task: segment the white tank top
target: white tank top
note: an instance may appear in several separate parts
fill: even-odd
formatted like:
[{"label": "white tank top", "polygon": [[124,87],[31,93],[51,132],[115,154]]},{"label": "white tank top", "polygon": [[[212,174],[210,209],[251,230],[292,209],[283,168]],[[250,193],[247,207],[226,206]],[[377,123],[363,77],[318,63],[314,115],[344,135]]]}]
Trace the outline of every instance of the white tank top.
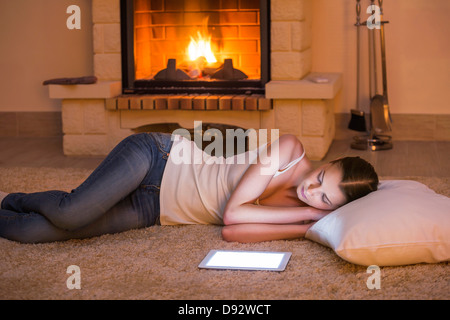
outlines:
[{"label": "white tank top", "polygon": [[302,155],[298,158],[292,161],[282,169],[278,170],[274,175],[273,177],[276,177],[286,172],[303,159],[305,155],[305,150]]},{"label": "white tank top", "polygon": [[[198,224],[210,224],[223,225],[223,212],[227,202],[242,176],[251,164],[256,162],[259,153],[266,145],[250,151],[227,158],[211,156],[198,148],[194,142],[177,135],[178,138],[173,143],[163,175],[160,193],[160,219],[161,225]],[[301,157],[291,162],[283,169],[276,173],[275,177],[289,170],[304,157],[304,152]]]}]

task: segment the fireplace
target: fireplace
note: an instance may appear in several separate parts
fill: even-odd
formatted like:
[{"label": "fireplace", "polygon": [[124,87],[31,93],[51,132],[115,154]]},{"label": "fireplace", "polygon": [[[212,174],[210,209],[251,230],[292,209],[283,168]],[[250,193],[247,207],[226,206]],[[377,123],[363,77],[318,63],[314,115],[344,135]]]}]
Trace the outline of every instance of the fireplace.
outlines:
[{"label": "fireplace", "polygon": [[270,60],[269,55],[269,0],[121,0],[122,71],[123,92],[138,94],[204,93],[213,94],[263,94],[265,86],[269,79]]},{"label": "fireplace", "polygon": [[[98,79],[98,83],[87,85],[49,85],[50,98],[62,99],[63,146],[65,155],[105,155],[124,138],[143,128],[154,130],[173,124],[191,130],[198,120],[204,125],[220,124],[221,128],[234,127],[259,130],[278,130],[280,134],[293,134],[301,140],[309,158],[319,160],[324,157],[334,137],[334,109],[341,99],[342,76],[337,73],[313,73],[312,54],[312,17],[318,15],[312,11],[312,0],[215,0],[96,0],[92,1],[94,74]],[[199,36],[211,39],[211,48],[217,60],[216,65],[193,69],[187,62],[206,59],[206,53],[190,60],[185,58],[192,38],[199,41]],[[176,79],[177,74],[187,73],[189,78]],[[232,74],[232,79],[220,77],[220,73]],[[163,28],[161,23],[163,17],[170,19]],[[219,77],[211,77],[217,71]],[[236,69],[237,79],[233,78]]]}]

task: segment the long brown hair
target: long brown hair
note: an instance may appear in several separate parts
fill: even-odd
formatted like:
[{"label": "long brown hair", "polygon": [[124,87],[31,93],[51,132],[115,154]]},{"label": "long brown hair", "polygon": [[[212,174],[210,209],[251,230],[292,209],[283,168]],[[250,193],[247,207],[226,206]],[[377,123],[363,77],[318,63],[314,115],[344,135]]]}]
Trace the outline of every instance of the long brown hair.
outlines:
[{"label": "long brown hair", "polygon": [[346,197],[347,203],[362,197],[373,191],[377,190],[379,182],[378,176],[373,166],[365,160],[359,157],[344,157],[331,161],[330,163],[338,166],[342,169],[343,177],[339,186]]}]

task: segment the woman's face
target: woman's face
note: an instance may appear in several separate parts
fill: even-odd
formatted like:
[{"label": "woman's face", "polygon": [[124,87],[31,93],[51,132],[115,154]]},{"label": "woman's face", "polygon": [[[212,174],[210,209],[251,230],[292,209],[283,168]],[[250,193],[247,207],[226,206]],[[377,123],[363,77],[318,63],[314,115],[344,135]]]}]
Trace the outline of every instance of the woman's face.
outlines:
[{"label": "woman's face", "polygon": [[310,206],[324,210],[334,210],[346,203],[346,199],[344,194],[340,189],[339,184],[342,180],[342,170],[336,165],[326,164],[309,173],[303,180],[297,188],[297,194],[300,200]]}]

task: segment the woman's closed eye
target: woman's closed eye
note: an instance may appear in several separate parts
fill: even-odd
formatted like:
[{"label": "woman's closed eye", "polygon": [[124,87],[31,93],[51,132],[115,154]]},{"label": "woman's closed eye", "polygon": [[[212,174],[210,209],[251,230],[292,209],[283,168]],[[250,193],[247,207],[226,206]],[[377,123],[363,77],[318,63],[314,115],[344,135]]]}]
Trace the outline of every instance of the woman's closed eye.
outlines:
[{"label": "woman's closed eye", "polygon": [[323,170],[319,172],[317,176],[317,180],[320,185],[322,184],[323,175],[322,175],[324,171]]},{"label": "woman's closed eye", "polygon": [[[325,171],[323,170],[321,170],[318,175],[317,178],[318,181],[321,186],[323,184]],[[331,207],[332,205],[331,201],[330,201],[325,193],[322,193],[322,197],[321,198],[323,203],[324,203]]]}]

